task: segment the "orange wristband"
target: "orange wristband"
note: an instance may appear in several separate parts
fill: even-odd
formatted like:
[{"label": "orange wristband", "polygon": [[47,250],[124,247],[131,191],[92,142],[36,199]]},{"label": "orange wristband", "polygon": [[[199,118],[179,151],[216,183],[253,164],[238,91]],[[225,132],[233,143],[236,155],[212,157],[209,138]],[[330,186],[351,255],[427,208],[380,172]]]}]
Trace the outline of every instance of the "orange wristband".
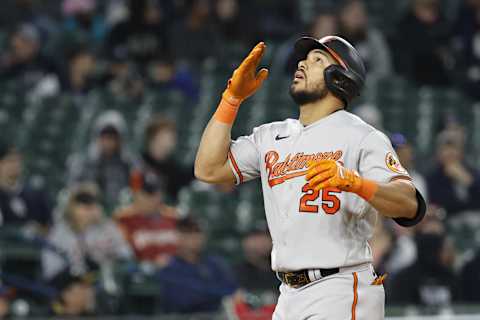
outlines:
[{"label": "orange wristband", "polygon": [[240,105],[242,101],[239,99],[230,95],[227,91],[225,91],[214,115],[214,119],[220,122],[227,124],[233,124],[236,118],[238,111]]},{"label": "orange wristband", "polygon": [[361,197],[367,201],[370,201],[378,190],[378,184],[372,180],[362,179],[362,184],[360,188],[356,193]]}]

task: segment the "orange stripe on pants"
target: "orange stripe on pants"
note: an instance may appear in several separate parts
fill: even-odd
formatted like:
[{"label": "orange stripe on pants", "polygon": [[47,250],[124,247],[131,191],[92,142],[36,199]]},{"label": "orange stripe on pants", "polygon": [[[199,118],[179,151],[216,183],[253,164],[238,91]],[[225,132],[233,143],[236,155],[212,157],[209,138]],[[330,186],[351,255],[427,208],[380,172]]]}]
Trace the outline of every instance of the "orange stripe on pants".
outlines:
[{"label": "orange stripe on pants", "polygon": [[356,306],[358,301],[358,294],[357,290],[358,284],[358,277],[356,272],[352,272],[354,281],[353,286],[353,298],[352,309],[351,314],[352,312],[352,316],[351,320],[355,320],[356,318],[356,313],[355,315],[356,310]]}]

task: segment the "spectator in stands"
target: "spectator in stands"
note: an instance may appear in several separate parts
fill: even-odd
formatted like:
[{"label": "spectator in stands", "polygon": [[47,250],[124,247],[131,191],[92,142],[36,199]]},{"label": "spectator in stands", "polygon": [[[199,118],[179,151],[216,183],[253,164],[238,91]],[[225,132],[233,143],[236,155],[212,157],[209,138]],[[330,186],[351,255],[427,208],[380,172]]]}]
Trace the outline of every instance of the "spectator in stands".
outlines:
[{"label": "spectator in stands", "polygon": [[143,174],[141,171],[133,171],[131,179],[131,186],[134,200],[132,204],[117,211],[114,216],[124,235],[134,251],[138,261],[151,263],[159,267],[163,267],[169,262],[177,247],[178,235],[176,228],[177,214],[175,209],[167,206],[163,202],[163,192],[164,188],[162,182],[157,176],[150,173]]},{"label": "spectator in stands", "polygon": [[374,126],[377,130],[386,131],[384,128],[384,124],[383,115],[377,105],[372,103],[367,102],[359,105],[355,106],[352,112],[358,116],[364,121],[370,125]]},{"label": "spectator in stands", "polygon": [[0,285],[0,319],[3,319],[7,317],[10,312],[10,297],[9,299],[10,290],[9,288],[1,284]]},{"label": "spectator in stands", "polygon": [[272,247],[272,241],[267,228],[266,224],[258,224],[246,233],[242,240],[242,244],[244,260],[235,267],[235,272],[240,288],[244,289],[250,292],[259,294],[268,293],[273,297],[278,290],[280,283],[271,268],[270,255]]},{"label": "spectator in stands", "polygon": [[0,60],[0,79],[3,81],[11,79],[18,81],[18,85],[23,90],[31,90],[38,86],[44,81],[48,79],[52,79],[58,83],[58,71],[53,62],[41,54],[41,38],[39,32],[36,27],[30,24],[22,24],[13,33],[10,38],[9,48],[5,54],[3,54]]},{"label": "spectator in stands", "polygon": [[428,191],[430,202],[444,208],[447,212],[447,216],[451,216],[462,211],[480,209],[480,201],[480,172],[466,164],[464,157],[465,137],[462,131],[445,130],[438,135],[437,142],[436,156],[437,160],[434,168],[427,177]]},{"label": "spectator in stands", "polygon": [[[129,19],[114,26],[108,36],[106,44],[108,53],[111,57],[118,55],[125,55],[140,64],[140,69],[142,74],[147,74],[148,71],[146,67],[148,63],[158,52],[162,52],[166,53],[170,52],[169,38],[170,32],[168,19],[170,14],[165,8],[165,2],[144,0],[129,0],[130,15]],[[186,41],[183,35],[181,41]]]},{"label": "spectator in stands", "polygon": [[185,18],[173,25],[171,35],[171,47],[174,56],[182,62],[187,62],[195,65],[201,63],[207,58],[215,54],[215,50],[211,48],[218,48],[220,41],[220,35],[218,30],[214,26],[212,16],[212,9],[208,0],[192,0],[190,9]]},{"label": "spectator in stands", "polygon": [[471,260],[464,265],[460,273],[460,282],[461,290],[462,296],[461,294],[462,301],[472,303],[478,303],[480,297],[480,293],[478,289],[480,284],[480,250],[477,250],[472,260]]},{"label": "spectator in stands", "polygon": [[337,15],[332,11],[320,11],[314,18],[309,29],[309,35],[318,39],[322,38],[329,35],[334,35],[338,33],[339,26],[338,19]]},{"label": "spectator in stands", "polygon": [[[384,271],[388,272],[391,278],[395,277],[397,273],[412,265],[417,260],[418,252],[415,238],[415,234],[424,233],[444,234],[446,230],[443,220],[445,219],[444,210],[439,208],[433,204],[429,204],[427,208],[427,212],[423,220],[413,228],[405,228],[400,226],[396,223],[389,221],[387,224],[388,229],[391,230],[392,238],[393,242],[391,247],[387,248],[388,251],[383,262]],[[393,134],[391,138],[393,146],[401,140]],[[375,248],[372,248],[375,256]],[[399,159],[401,153],[399,153]]]},{"label": "spectator in stands", "polygon": [[63,81],[63,90],[75,95],[81,96],[86,94],[100,83],[95,79],[96,59],[95,55],[88,49],[84,48],[81,48],[70,53],[68,59],[68,69]]},{"label": "spectator in stands", "polygon": [[381,31],[369,25],[368,14],[363,0],[345,0],[339,11],[339,35],[343,37],[353,44],[360,54],[365,64],[368,78],[373,80],[377,80],[382,77],[390,76],[392,71],[391,54],[388,46]]},{"label": "spectator in stands", "polygon": [[372,251],[373,261],[373,265],[376,271],[380,274],[391,271],[386,269],[386,263],[388,262],[389,256],[394,245],[394,235],[389,227],[386,222],[381,220],[376,223],[373,236],[369,243]]},{"label": "spectator in stands", "polygon": [[418,253],[415,234],[423,233],[444,234],[446,229],[443,220],[445,217],[440,209],[434,205],[429,205],[424,219],[414,228],[405,228],[400,226],[392,221],[386,221],[376,224],[374,236],[370,242],[373,253],[373,263],[377,272],[382,273],[388,273],[390,278],[394,278],[401,271],[412,265],[417,259]]},{"label": "spectator in stands", "polygon": [[457,71],[456,79],[466,90],[469,94],[480,100],[480,92],[478,89],[480,86],[480,51],[477,43],[480,36],[480,1],[476,0],[464,0],[457,17],[454,26],[454,45],[457,55],[455,72]]},{"label": "spectator in stands", "polygon": [[68,268],[72,274],[79,275],[98,269],[103,264],[118,260],[129,259],[132,255],[129,245],[124,239],[121,232],[114,222],[104,216],[100,201],[98,188],[93,184],[87,182],[71,188],[62,220],[52,228],[47,239],[49,246],[42,251],[42,262],[45,279],[52,279]]},{"label": "spectator in stands", "polygon": [[71,157],[69,171],[69,179],[70,183],[75,183],[81,181],[94,181],[100,188],[105,199],[104,200],[108,208],[112,208],[118,203],[119,195],[129,184],[129,180],[130,172],[134,162],[133,156],[127,151],[127,139],[126,124],[122,115],[116,111],[112,110],[108,110],[101,114],[97,119],[94,126],[92,134],[92,140],[85,154],[76,154]]},{"label": "spectator in stands", "polygon": [[110,57],[108,68],[106,73],[104,74],[103,81],[111,92],[117,97],[126,97],[140,101],[143,97],[145,86],[144,80],[137,66],[130,60],[126,53],[114,53],[114,55]]},{"label": "spectator in stands", "polygon": [[72,316],[92,316],[95,312],[95,290],[90,279],[92,276],[88,274],[79,275],[73,274],[68,270],[64,270],[53,278],[50,284],[58,292],[51,305],[51,312],[53,316],[65,317]]},{"label": "spectator in stands", "polygon": [[401,271],[391,280],[388,297],[389,303],[396,304],[419,304],[430,307],[446,308],[459,298],[457,280],[453,270],[455,251],[453,244],[444,234],[422,234],[417,235],[415,238],[418,250],[418,257],[416,262],[411,266]]},{"label": "spectator in stands", "polygon": [[389,220],[388,226],[391,231],[392,241],[391,245],[386,253],[381,272],[386,272],[393,277],[398,272],[413,264],[417,258],[417,250],[414,237],[416,228],[405,228],[395,223],[391,223]]},{"label": "spectator in stands", "polygon": [[28,0],[11,0],[2,2],[2,9],[0,12],[0,29],[3,31],[10,31],[20,24],[26,23],[35,25],[43,33],[54,33],[58,27],[55,21],[58,5],[58,3],[52,2],[43,2]]},{"label": "spectator in stands", "polygon": [[23,160],[22,156],[16,147],[6,142],[0,142],[0,226],[31,225],[40,227],[40,231],[46,231],[52,221],[51,206],[46,192],[42,188],[32,186],[22,175],[23,167]]},{"label": "spectator in stands", "polygon": [[101,10],[105,18],[106,23],[109,28],[127,20],[129,17],[129,0],[102,0],[102,6]]},{"label": "spectator in stands", "polygon": [[234,44],[247,47],[253,45],[255,41],[259,38],[257,24],[257,22],[248,10],[246,10],[246,6],[242,6],[239,0],[215,0],[214,9],[215,26],[221,33],[222,43],[227,42],[231,45]]},{"label": "spectator in stands", "polygon": [[431,85],[446,85],[450,83],[449,71],[452,65],[452,54],[450,47],[449,39],[451,34],[450,29],[442,12],[439,0],[414,0],[410,9],[406,15],[400,20],[395,29],[397,33],[394,37],[393,52],[395,55],[394,60],[397,64],[396,66],[397,72],[401,73],[420,84]]},{"label": "spectator in stands", "polygon": [[61,46],[79,44],[87,44],[91,48],[99,48],[104,40],[107,33],[107,27],[103,16],[99,15],[96,10],[97,4],[96,0],[63,0],[62,6],[62,10],[64,17],[63,35],[61,41]]},{"label": "spectator in stands", "polygon": [[446,213],[444,209],[434,204],[430,204],[427,208],[427,212],[424,218],[421,223],[419,223],[415,229],[417,233],[445,233],[446,231],[445,221]]},{"label": "spectator in stands", "polygon": [[445,215],[444,210],[430,203],[427,208],[427,212],[423,220],[413,228],[404,228],[391,221],[386,225],[392,230],[394,238],[393,246],[388,249],[388,253],[384,262],[385,271],[393,278],[400,271],[412,265],[417,260],[418,252],[415,238],[415,234],[431,233],[436,234],[444,234],[446,230],[444,223]]},{"label": "spectator in stands", "polygon": [[300,14],[298,11],[299,6],[297,2],[289,0],[264,0],[260,1],[256,0],[242,0],[241,3],[257,21],[260,39],[271,39],[274,41],[282,40],[299,31],[300,27]]},{"label": "spectator in stands", "polygon": [[148,68],[149,84],[151,88],[153,88],[158,92],[165,90],[172,90],[180,92],[186,97],[187,97],[194,101],[198,100],[199,92],[199,87],[192,74],[187,66],[179,66],[172,57],[165,55],[159,55],[151,59]]},{"label": "spectator in stands", "polygon": [[173,158],[173,153],[177,140],[176,127],[175,123],[161,116],[156,116],[147,126],[144,135],[144,150],[142,154],[143,166],[142,170],[146,172],[152,173],[159,177],[165,184],[165,194],[169,200],[176,201],[179,190],[190,183],[193,179],[193,168],[185,168],[180,165],[177,160]]},{"label": "spectator in stands", "polygon": [[390,135],[390,139],[395,150],[403,167],[407,170],[414,184],[419,191],[427,202],[428,202],[427,184],[425,179],[422,174],[415,170],[415,162],[414,164],[415,157],[414,148],[401,133],[395,133]]},{"label": "spectator in stands", "polygon": [[169,264],[158,272],[158,277],[161,283],[161,292],[162,304],[165,312],[172,313],[182,313],[209,312],[216,311],[220,308],[222,299],[226,296],[231,295],[236,291],[237,287],[233,279],[233,275],[223,260],[218,257],[206,254],[204,252],[206,237],[199,223],[191,217],[187,217],[178,222],[177,227],[180,235],[176,254]]},{"label": "spectator in stands", "polygon": [[288,75],[292,74],[297,67],[296,64],[296,59],[294,58],[293,51],[294,44],[297,39],[302,36],[311,36],[319,39],[328,35],[333,35],[338,33],[338,19],[335,11],[325,9],[318,12],[302,33],[296,34],[281,44],[279,48],[276,50],[274,59],[272,63],[272,72],[279,71],[284,72],[286,71]]}]

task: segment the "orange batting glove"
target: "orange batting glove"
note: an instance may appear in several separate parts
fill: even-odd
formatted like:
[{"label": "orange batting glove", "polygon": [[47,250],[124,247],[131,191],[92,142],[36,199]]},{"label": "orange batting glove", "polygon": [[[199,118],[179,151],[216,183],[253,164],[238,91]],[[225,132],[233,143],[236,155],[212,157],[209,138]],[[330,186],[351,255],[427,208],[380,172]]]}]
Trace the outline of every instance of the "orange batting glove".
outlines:
[{"label": "orange batting glove", "polygon": [[232,124],[236,117],[241,102],[256,92],[268,76],[268,69],[263,68],[257,73],[257,68],[266,48],[265,42],[260,42],[254,47],[250,53],[233,73],[232,77],[228,81],[227,87],[222,95],[222,99],[213,117],[218,121],[228,124]]},{"label": "orange batting glove", "polygon": [[372,199],[378,188],[378,184],[376,182],[362,178],[357,171],[343,167],[339,162],[332,160],[322,160],[309,163],[306,179],[309,183],[310,186],[317,190],[331,187],[340,189],[342,191],[352,192],[357,194],[361,197],[368,201]]}]

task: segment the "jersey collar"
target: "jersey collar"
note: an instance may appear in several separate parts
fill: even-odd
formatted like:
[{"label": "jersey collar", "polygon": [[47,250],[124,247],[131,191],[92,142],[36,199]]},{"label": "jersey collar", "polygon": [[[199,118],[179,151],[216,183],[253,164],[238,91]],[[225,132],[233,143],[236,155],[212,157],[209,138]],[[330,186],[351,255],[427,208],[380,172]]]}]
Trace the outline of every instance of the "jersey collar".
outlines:
[{"label": "jersey collar", "polygon": [[337,120],[335,119],[340,119],[342,116],[346,111],[343,109],[339,109],[330,114],[325,117],[318,120],[306,126],[302,125],[300,121],[297,119],[298,124],[301,126],[303,131],[306,131],[310,129]]}]

